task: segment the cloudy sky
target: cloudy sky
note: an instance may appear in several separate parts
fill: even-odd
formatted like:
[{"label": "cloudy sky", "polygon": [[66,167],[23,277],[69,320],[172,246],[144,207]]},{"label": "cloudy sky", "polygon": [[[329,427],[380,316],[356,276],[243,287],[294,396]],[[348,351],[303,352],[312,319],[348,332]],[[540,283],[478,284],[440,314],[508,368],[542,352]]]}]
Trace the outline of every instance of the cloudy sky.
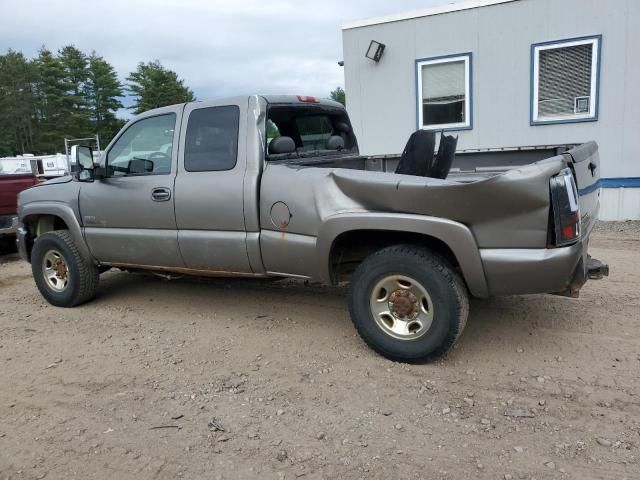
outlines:
[{"label": "cloudy sky", "polygon": [[329,91],[343,83],[343,72],[336,62],[342,59],[341,26],[344,22],[453,2],[449,0],[298,0],[57,0],[0,0],[0,53],[11,48],[32,57],[43,44],[53,51],[71,43],[86,52],[94,50],[113,64],[122,80],[141,62],[159,59],[163,65],[176,71],[194,91],[199,100],[246,93],[294,93],[327,96]]}]

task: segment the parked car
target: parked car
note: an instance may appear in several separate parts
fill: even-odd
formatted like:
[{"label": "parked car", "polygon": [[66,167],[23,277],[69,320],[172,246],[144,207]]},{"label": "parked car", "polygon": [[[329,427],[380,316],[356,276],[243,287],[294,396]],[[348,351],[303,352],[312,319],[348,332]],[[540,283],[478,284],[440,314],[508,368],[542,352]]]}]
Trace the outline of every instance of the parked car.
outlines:
[{"label": "parked car", "polygon": [[18,193],[38,183],[37,177],[29,173],[7,174],[0,171],[0,242],[3,244],[14,240],[18,224],[17,203]]},{"label": "parked car", "polygon": [[[500,166],[447,174],[451,159],[440,155],[419,176],[393,173],[419,163],[425,151],[412,142],[402,156],[368,157],[359,154],[357,141],[345,109],[336,102],[294,96],[248,96],[217,101],[182,104],[149,111],[130,120],[95,164],[89,147],[75,147],[71,156],[82,167],[75,176],[51,180],[19,195],[19,252],[31,265],[35,282],[42,295],[53,305],[71,307],[90,300],[96,293],[101,269],[115,267],[130,271],[150,271],[178,275],[307,278],[330,284],[350,282],[349,310],[356,329],[372,348],[390,359],[415,362],[431,360],[450,350],[464,329],[468,313],[468,295],[483,298],[494,295],[552,293],[576,296],[588,277],[599,278],[608,273],[608,267],[588,257],[588,241],[599,207],[599,161],[597,144],[590,142],[546,160],[508,170]],[[272,138],[267,141],[267,123]]]}]

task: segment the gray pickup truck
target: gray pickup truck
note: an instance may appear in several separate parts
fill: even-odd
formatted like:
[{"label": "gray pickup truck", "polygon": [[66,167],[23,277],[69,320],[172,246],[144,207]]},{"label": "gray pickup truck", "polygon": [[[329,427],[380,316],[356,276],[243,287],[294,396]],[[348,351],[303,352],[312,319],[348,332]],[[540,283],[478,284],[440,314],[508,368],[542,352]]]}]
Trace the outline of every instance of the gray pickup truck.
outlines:
[{"label": "gray pickup truck", "polygon": [[462,332],[468,316],[468,295],[483,298],[494,295],[552,293],[575,296],[587,279],[608,275],[608,267],[587,255],[588,239],[599,209],[599,161],[596,143],[587,143],[545,159],[511,168],[500,165],[479,168],[451,165],[440,153],[420,172],[397,174],[398,164],[424,154],[409,146],[400,156],[362,157],[345,109],[340,104],[311,97],[255,95],[208,102],[182,104],[149,111],[131,119],[95,162],[89,147],[75,147],[71,158],[78,165],[73,176],[47,181],[20,194],[18,240],[20,255],[31,264],[35,282],[42,295],[54,306],[72,307],[95,296],[100,273],[114,267],[129,271],[150,271],[168,276],[191,275],[203,276],[292,277],[332,284],[350,282],[349,310],[356,329],[372,348],[390,359],[412,362],[428,361],[450,350]]}]

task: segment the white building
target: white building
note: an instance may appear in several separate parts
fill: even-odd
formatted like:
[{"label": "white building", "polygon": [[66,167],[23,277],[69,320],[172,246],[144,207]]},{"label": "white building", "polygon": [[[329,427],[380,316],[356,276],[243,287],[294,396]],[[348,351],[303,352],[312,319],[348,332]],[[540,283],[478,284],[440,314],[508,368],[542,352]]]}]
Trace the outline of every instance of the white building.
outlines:
[{"label": "white building", "polygon": [[[640,219],[640,118],[637,94],[640,78],[640,0],[474,0],[403,14],[355,22],[343,26],[344,63],[347,106],[363,154],[400,153],[411,132],[419,128],[450,131],[459,136],[458,150],[462,152],[540,146],[540,152],[552,150],[556,146],[581,143],[593,139],[600,144],[602,188],[600,217],[607,220]],[[372,41],[385,45],[382,56],[376,61],[366,57]]]}]

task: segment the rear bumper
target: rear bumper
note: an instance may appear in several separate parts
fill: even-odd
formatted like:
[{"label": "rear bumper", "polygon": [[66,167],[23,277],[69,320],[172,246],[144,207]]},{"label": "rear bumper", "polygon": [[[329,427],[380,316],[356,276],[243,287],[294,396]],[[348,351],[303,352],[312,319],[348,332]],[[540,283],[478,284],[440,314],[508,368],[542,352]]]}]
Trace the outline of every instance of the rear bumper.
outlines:
[{"label": "rear bumper", "polygon": [[0,216],[0,236],[11,235],[15,234],[18,226],[18,215],[8,215],[6,216]]},{"label": "rear bumper", "polygon": [[574,297],[578,296],[579,291],[589,278],[601,278],[608,275],[608,266],[592,259],[588,254],[588,237],[573,245],[561,248],[549,249],[481,249],[481,256],[489,289],[489,295],[556,293]]}]

